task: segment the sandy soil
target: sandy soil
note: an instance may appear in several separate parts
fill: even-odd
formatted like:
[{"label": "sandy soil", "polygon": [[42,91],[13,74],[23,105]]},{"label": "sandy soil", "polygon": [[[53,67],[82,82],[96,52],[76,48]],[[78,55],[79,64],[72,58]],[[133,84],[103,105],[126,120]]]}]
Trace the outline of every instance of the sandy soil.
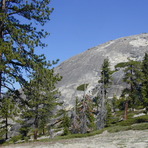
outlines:
[{"label": "sandy soil", "polygon": [[55,142],[40,142],[21,144],[17,144],[8,146],[4,146],[0,148],[148,148],[148,130],[140,131],[134,131],[130,130],[130,131],[119,132],[115,133],[108,133],[106,130],[104,133],[90,137],[84,138],[78,138],[66,140],[62,140]]}]

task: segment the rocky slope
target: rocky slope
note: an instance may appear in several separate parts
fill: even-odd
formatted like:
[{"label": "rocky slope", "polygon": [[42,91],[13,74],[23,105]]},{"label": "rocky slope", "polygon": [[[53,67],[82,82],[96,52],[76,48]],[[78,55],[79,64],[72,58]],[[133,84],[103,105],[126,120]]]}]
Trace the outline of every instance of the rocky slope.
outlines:
[{"label": "rocky slope", "polygon": [[[77,91],[76,90],[77,87],[82,84],[87,83],[89,84],[88,88],[86,93],[90,93],[88,94],[93,95],[95,94],[95,88],[97,87],[100,74],[100,69],[104,59],[108,57],[110,62],[111,68],[112,69],[114,69],[114,66],[118,63],[127,61],[128,58],[136,59],[137,60],[141,60],[143,57],[145,52],[148,52],[148,34],[143,34],[137,35],[126,37],[125,37],[110,41],[100,45],[92,48],[63,62],[57,67],[55,69],[56,72],[63,76],[63,77],[62,81],[58,84],[58,87],[61,92],[63,100],[68,104],[73,104],[76,96],[82,96],[83,92]],[[114,81],[112,86],[109,92],[109,96],[112,97],[114,93],[118,96],[120,95],[121,91],[124,87],[124,85],[122,82],[123,73],[124,72],[120,71],[113,74]]]}]

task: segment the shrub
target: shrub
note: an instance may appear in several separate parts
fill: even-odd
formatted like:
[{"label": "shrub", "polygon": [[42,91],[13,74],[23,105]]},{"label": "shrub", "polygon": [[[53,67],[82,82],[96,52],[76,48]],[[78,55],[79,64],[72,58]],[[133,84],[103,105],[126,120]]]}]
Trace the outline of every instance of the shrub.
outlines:
[{"label": "shrub", "polygon": [[125,99],[123,98],[121,98],[116,101],[117,106],[121,111],[125,109]]},{"label": "shrub", "polygon": [[89,84],[83,84],[77,87],[78,92],[79,91],[85,91],[87,87]]},{"label": "shrub", "polygon": [[20,140],[22,139],[22,135],[19,135],[12,137],[11,140],[14,144],[15,143]]},{"label": "shrub", "polygon": [[114,127],[108,128],[108,130],[107,131],[112,133],[122,131],[130,130],[131,129],[130,126],[116,126]]},{"label": "shrub", "polygon": [[138,123],[148,122],[148,116],[146,115],[142,116],[134,118],[133,118],[119,122],[118,125],[125,126],[126,126]]},{"label": "shrub", "polygon": [[24,137],[25,142],[28,142],[29,141],[29,137]]},{"label": "shrub", "polygon": [[148,123],[143,123],[139,124],[135,124],[131,126],[131,129],[134,130],[143,130],[148,129]]},{"label": "shrub", "polygon": [[146,115],[138,117],[135,118],[136,122],[137,123],[148,122],[148,116]]}]

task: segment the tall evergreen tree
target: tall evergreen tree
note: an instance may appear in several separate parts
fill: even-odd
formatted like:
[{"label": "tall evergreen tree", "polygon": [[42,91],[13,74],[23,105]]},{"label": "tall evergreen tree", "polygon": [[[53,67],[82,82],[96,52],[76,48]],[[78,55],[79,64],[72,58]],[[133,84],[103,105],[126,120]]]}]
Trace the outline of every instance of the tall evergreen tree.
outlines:
[{"label": "tall evergreen tree", "polygon": [[124,72],[124,76],[123,81],[124,82],[127,84],[127,87],[123,90],[122,95],[125,96],[126,100],[125,101],[125,113],[124,117],[126,121],[127,118],[127,114],[129,103],[131,104],[132,108],[136,107],[138,104],[139,106],[142,99],[142,88],[141,90],[142,82],[142,76],[141,67],[141,63],[140,61],[136,61],[128,59],[130,60],[127,62],[120,63],[115,66],[116,69],[121,68],[123,68]]},{"label": "tall evergreen tree", "polygon": [[15,82],[20,82],[21,84],[25,81],[25,77],[23,77],[23,71],[30,71],[33,67],[35,63],[35,59],[38,59],[38,56],[34,53],[34,49],[37,47],[41,47],[42,48],[46,46],[44,43],[42,43],[41,39],[46,37],[48,34],[44,29],[40,29],[40,31],[37,27],[38,25],[43,26],[49,19],[50,13],[51,13],[53,9],[50,9],[49,6],[50,0],[28,0],[0,0],[0,98],[2,93],[3,88],[7,88],[7,89],[11,90],[14,88],[12,87]]},{"label": "tall evergreen tree", "polygon": [[59,80],[60,82],[61,78],[58,74],[56,76],[54,73],[54,69],[48,69],[48,65],[47,67],[41,67],[44,65],[38,65],[36,68],[35,73],[34,71],[31,77],[31,80],[28,85],[24,88],[24,92],[26,96],[26,98],[22,103],[22,114],[24,118],[25,119],[26,119],[24,124],[26,124],[27,120],[32,120],[32,122],[28,123],[33,127],[34,135],[34,139],[38,139],[37,138],[39,127],[43,127],[44,128],[52,114],[54,109],[55,109],[57,102],[56,96],[58,93],[58,92],[55,87],[55,85]]},{"label": "tall evergreen tree", "polygon": [[64,130],[63,135],[68,135],[70,132],[70,128],[69,130],[70,126],[71,123],[69,122],[71,122],[70,119],[70,117],[68,115],[68,111],[64,110],[63,111],[63,116],[61,120],[62,120],[62,125],[60,126],[62,126]]},{"label": "tall evergreen tree", "polygon": [[79,104],[78,97],[76,97],[75,105],[73,111],[72,110],[71,121],[71,128],[72,130],[70,131],[74,134],[81,132],[80,131],[80,122],[79,109]]},{"label": "tall evergreen tree", "polygon": [[106,100],[107,96],[107,92],[109,91],[107,91],[112,82],[111,83],[112,77],[112,71],[110,70],[110,66],[109,59],[107,58],[105,59],[104,59],[101,70],[101,80],[100,78],[99,83],[103,84],[102,85],[102,94],[103,98],[105,98]]},{"label": "tall evergreen tree", "polygon": [[109,59],[107,58],[105,59],[104,59],[101,70],[101,77],[99,81],[97,81],[101,84],[101,88],[99,89],[101,89],[100,93],[102,93],[98,96],[100,96],[100,100],[99,102],[101,106],[97,116],[97,128],[100,129],[104,128],[106,120],[107,112],[106,104],[107,102],[107,97],[108,89],[110,86],[112,82],[112,71],[110,70],[110,66]]},{"label": "tall evergreen tree", "polygon": [[123,91],[123,95],[126,94],[128,94],[131,99],[130,101],[131,101],[133,107],[137,105],[142,98],[141,90],[142,82],[142,76],[141,67],[141,63],[140,61],[136,61],[128,59],[130,60],[128,62],[120,63],[115,66],[116,70],[118,68],[123,68],[124,70],[124,74],[125,72],[123,80],[126,84],[127,82],[127,86]]},{"label": "tall evergreen tree", "polygon": [[145,54],[144,58],[142,62],[142,66],[143,80],[142,88],[143,102],[144,107],[146,107],[146,111],[148,112],[148,53],[145,53]]},{"label": "tall evergreen tree", "polygon": [[73,123],[72,121],[73,125],[71,126],[76,127],[73,131],[74,133],[79,132],[84,134],[85,133],[89,131],[90,131],[94,130],[95,126],[94,125],[94,112],[93,114],[94,110],[93,111],[94,107],[94,103],[95,104],[90,96],[86,94],[86,91],[89,84],[83,84],[77,87],[78,92],[79,91],[83,91],[84,92],[83,99],[80,101],[79,102],[77,97],[76,101],[76,105],[75,110],[73,117]]},{"label": "tall evergreen tree", "polygon": [[75,109],[75,115],[72,122],[72,128],[75,128],[71,130],[73,131],[71,132],[75,133],[79,132],[83,134],[87,132],[92,131],[95,129],[94,120],[95,122],[94,114],[95,110],[94,112],[94,103],[91,97],[90,99],[90,96],[86,95],[85,95],[83,99],[77,102],[77,105]]},{"label": "tall evergreen tree", "polygon": [[11,120],[15,121],[15,117],[18,115],[19,109],[14,101],[13,97],[14,97],[16,96],[12,93],[8,91],[4,96],[3,99],[0,100],[0,115],[1,125],[2,125],[0,129],[1,129],[1,134],[2,133],[3,133],[2,131],[4,131],[5,137],[5,139],[8,139],[8,127],[12,126],[9,121],[10,118]]}]

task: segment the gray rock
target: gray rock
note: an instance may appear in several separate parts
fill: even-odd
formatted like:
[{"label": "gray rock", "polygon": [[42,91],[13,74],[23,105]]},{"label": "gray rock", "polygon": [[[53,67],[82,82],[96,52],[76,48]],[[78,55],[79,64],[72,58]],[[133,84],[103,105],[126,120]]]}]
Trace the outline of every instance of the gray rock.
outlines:
[{"label": "gray rock", "polygon": [[[148,34],[144,34],[136,35],[117,39],[108,42],[95,47],[90,49],[67,60],[62,63],[57,67],[55,68],[55,72],[60,74],[63,78],[61,82],[58,83],[58,87],[61,92],[62,96],[62,98],[66,104],[68,104],[73,105],[75,101],[75,97],[78,96],[82,96],[84,92],[76,91],[77,87],[82,84],[87,83],[89,84],[86,93],[92,95],[93,90],[97,88],[98,84],[98,80],[100,76],[100,70],[104,59],[108,57],[110,62],[111,69],[113,70],[115,65],[118,63],[128,61],[128,57],[129,58],[137,60],[142,60],[145,53],[146,52],[148,52]],[[120,71],[113,74],[114,81],[112,86],[109,91],[109,97],[112,97],[114,93],[115,95],[120,96],[121,92],[125,86],[126,85],[122,82],[123,74],[123,73],[124,72]]]}]

